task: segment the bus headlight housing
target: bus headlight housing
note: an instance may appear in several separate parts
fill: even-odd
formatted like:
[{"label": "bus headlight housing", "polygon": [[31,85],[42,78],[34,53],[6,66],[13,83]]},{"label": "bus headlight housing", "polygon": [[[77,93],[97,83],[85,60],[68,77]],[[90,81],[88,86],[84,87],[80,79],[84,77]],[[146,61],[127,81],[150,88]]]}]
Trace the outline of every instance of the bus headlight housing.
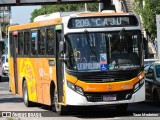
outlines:
[{"label": "bus headlight housing", "polygon": [[68,81],[67,82],[67,86],[74,91],[82,95],[84,94],[83,89],[80,87],[76,85],[75,85],[72,83]]},{"label": "bus headlight housing", "polygon": [[134,92],[138,90],[139,88],[139,82],[135,84],[134,88]]},{"label": "bus headlight housing", "polygon": [[141,79],[141,80],[134,85],[134,92],[138,91],[142,86],[144,83],[144,78]]},{"label": "bus headlight housing", "polygon": [[67,81],[67,86],[70,88],[75,91],[75,85]]}]

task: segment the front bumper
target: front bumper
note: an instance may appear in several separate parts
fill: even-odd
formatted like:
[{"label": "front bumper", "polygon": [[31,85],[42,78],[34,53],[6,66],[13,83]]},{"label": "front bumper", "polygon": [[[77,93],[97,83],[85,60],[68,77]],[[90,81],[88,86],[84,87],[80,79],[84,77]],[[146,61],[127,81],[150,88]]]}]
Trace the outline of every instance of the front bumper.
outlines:
[{"label": "front bumper", "polygon": [[66,85],[66,105],[84,106],[99,105],[111,105],[122,104],[129,103],[140,102],[145,100],[145,84],[143,84],[143,86],[136,92],[131,95],[129,99],[124,99],[126,100],[121,99],[114,101],[94,101],[94,102],[90,100],[88,100],[88,98],[77,93],[68,87]]}]

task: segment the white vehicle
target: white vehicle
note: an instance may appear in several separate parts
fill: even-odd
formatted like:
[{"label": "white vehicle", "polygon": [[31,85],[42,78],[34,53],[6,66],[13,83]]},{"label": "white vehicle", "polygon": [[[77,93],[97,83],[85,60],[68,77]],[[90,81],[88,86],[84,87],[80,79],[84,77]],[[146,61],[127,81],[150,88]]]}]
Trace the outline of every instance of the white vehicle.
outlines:
[{"label": "white vehicle", "polygon": [[2,55],[1,59],[2,61],[2,71],[3,75],[4,75],[8,74],[9,70],[8,63],[8,55]]},{"label": "white vehicle", "polygon": [[144,67],[148,65],[150,65],[155,62],[160,61],[159,59],[144,59]]}]

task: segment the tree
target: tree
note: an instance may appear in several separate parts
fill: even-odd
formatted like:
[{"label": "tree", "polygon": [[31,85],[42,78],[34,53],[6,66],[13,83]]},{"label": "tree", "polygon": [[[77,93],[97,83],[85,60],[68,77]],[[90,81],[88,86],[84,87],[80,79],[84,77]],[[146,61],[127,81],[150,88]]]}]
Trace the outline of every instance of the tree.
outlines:
[{"label": "tree", "polygon": [[153,42],[157,36],[156,37],[157,32],[156,23],[156,15],[159,14],[160,14],[160,1],[158,0],[145,0],[145,5],[143,5],[143,0],[134,0],[134,11],[140,15],[142,16],[143,25],[145,29],[149,36],[151,42]]},{"label": "tree", "polygon": [[[41,6],[41,7],[40,9],[36,9],[32,12],[30,20],[31,22],[35,19],[34,18],[40,15],[48,14],[56,12],[62,12],[77,11],[84,11],[85,7],[84,8],[84,4],[80,4],[80,3],[78,4],[62,4],[56,5],[58,4],[52,5],[45,5]],[[88,10],[91,11],[98,11],[98,3],[88,3],[87,6],[88,6]]]}]

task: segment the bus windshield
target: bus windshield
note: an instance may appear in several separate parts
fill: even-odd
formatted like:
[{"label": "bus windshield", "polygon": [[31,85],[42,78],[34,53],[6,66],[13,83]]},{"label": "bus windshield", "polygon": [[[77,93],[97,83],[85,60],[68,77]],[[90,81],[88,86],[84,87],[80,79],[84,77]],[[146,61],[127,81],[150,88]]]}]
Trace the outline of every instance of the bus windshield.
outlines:
[{"label": "bus windshield", "polygon": [[67,34],[67,57],[69,58],[67,61],[67,68],[71,70],[79,71],[83,72],[90,71],[103,71],[118,70],[122,70],[139,68],[140,66],[140,57],[141,46],[141,35],[140,31],[127,31],[123,29],[121,31],[111,32],[100,32],[75,33],[71,33]]}]

